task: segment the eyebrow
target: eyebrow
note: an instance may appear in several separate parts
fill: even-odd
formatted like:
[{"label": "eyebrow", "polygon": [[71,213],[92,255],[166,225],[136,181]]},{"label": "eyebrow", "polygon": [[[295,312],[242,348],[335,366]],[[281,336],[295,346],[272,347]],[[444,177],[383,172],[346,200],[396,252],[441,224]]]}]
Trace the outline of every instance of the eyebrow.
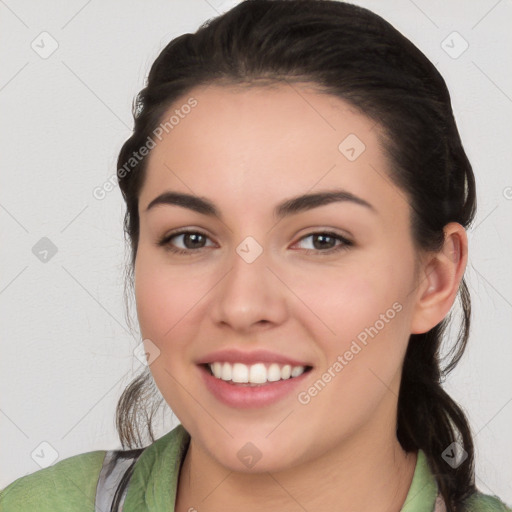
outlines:
[{"label": "eyebrow", "polygon": [[[345,190],[335,190],[301,195],[289,199],[276,206],[274,210],[274,216],[279,219],[322,206],[337,202],[348,202],[362,206],[375,213],[377,213],[375,208],[367,201]],[[146,211],[150,210],[158,205],[174,205],[189,209],[198,213],[209,216],[215,216],[221,219],[222,217],[216,206],[208,199],[185,193],[169,191],[166,191],[152,200],[147,207]]]}]

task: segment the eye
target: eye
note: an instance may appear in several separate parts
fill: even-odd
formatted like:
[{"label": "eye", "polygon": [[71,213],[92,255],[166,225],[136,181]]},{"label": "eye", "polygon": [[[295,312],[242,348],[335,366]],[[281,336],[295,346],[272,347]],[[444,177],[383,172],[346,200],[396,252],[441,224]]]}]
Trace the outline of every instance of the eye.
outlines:
[{"label": "eye", "polygon": [[306,252],[311,253],[311,252],[316,253],[330,254],[342,250],[346,250],[354,244],[344,237],[334,232],[314,232],[316,233],[311,233],[303,237],[299,240],[298,244],[305,241],[309,241],[303,245],[306,245]]},{"label": "eye", "polygon": [[[166,235],[157,242],[157,245],[163,247],[170,252],[178,254],[189,255],[207,247],[216,246],[213,243],[207,244],[208,241],[212,242],[207,235],[199,231],[187,230],[183,230]],[[301,238],[296,245],[306,241],[304,249],[306,253],[329,254],[343,250],[347,250],[353,243],[345,237],[333,232],[321,232],[311,233]]]},{"label": "eye", "polygon": [[[201,249],[207,247],[206,243],[209,239],[209,237],[200,231],[184,230],[166,235],[156,243],[158,246],[162,246],[168,251],[179,254],[189,254],[193,252],[197,252]],[[210,244],[210,246],[214,246],[214,244]],[[181,247],[177,246],[175,245],[180,245]]]}]

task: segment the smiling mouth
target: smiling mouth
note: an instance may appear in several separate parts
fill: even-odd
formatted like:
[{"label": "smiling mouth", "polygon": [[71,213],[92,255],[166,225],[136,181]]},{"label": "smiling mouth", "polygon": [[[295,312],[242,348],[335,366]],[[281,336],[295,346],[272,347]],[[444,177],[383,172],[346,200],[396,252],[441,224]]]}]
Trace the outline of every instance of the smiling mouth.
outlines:
[{"label": "smiling mouth", "polygon": [[292,366],[288,364],[268,363],[257,363],[249,365],[239,363],[219,362],[207,363],[202,365],[211,376],[230,384],[238,386],[245,386],[250,387],[267,385],[272,383],[295,378],[311,370],[313,366]]}]

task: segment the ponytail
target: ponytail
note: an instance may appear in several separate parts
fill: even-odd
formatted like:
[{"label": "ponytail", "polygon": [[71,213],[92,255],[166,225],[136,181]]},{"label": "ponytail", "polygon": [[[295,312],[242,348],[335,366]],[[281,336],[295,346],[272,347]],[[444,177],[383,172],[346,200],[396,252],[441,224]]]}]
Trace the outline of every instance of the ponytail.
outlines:
[{"label": "ponytail", "polygon": [[[451,314],[435,327],[426,333],[411,335],[405,357],[399,395],[397,417],[397,437],[403,449],[408,452],[420,449],[424,452],[449,512],[457,512],[465,510],[463,503],[476,489],[474,481],[474,446],[468,421],[463,411],[442,387],[442,382],[447,375],[456,365],[463,353],[469,334],[471,306],[468,289],[463,278],[459,291],[463,314],[462,324],[456,346],[458,350],[442,373],[440,367],[439,352],[442,339],[449,322]],[[453,456],[453,451],[463,454],[460,465],[452,468],[447,453]],[[457,450],[449,449],[453,442],[461,446]]]}]

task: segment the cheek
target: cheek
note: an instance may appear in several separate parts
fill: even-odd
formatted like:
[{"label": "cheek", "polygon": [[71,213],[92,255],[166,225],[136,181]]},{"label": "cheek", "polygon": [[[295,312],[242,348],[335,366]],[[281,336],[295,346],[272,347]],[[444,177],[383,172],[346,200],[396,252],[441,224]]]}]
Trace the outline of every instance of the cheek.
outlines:
[{"label": "cheek", "polygon": [[344,373],[348,383],[346,391],[349,396],[356,396],[364,390],[378,402],[377,398],[395,388],[409,339],[411,315],[411,302],[410,286],[412,285],[410,269],[406,260],[390,261],[388,265],[382,265],[372,270],[369,266],[365,275],[351,276],[347,281],[353,292],[346,295],[344,303],[339,306],[341,312],[337,326],[340,331],[340,340],[336,348],[337,355],[342,355],[345,362]]},{"label": "cheek", "polygon": [[190,308],[188,304],[191,298],[186,295],[191,292],[189,288],[182,288],[168,268],[163,265],[148,251],[143,249],[138,252],[135,267],[135,294],[137,314],[142,340],[150,340],[148,352],[154,351],[158,354],[151,363],[150,370],[156,385],[173,411],[185,411],[187,402],[179,384],[183,379],[184,362],[187,358],[187,340],[182,328],[187,325],[184,321]]},{"label": "cheek", "polygon": [[212,285],[200,268],[195,269],[191,266],[170,266],[161,254],[143,247],[137,255],[135,267],[135,293],[137,314],[142,338],[151,340],[160,350],[160,356],[151,366],[151,370],[154,374],[165,369],[180,374],[185,365],[189,363],[194,346],[189,341],[199,337],[199,331],[204,328],[203,323],[206,316],[204,309],[206,301],[202,300]]},{"label": "cheek", "polygon": [[158,346],[164,356],[169,350],[169,345],[179,343],[179,338],[175,335],[181,319],[187,314],[188,304],[194,297],[188,297],[191,288],[180,286],[179,280],[173,279],[172,273],[142,249],[138,254],[135,266],[135,294],[137,314],[141,334],[144,339],[149,339]]},{"label": "cheek", "polygon": [[300,279],[295,280],[294,289],[297,295],[307,307],[304,311],[310,327],[320,339],[339,348],[357,337],[364,341],[366,329],[375,325],[378,331],[387,331],[391,324],[398,324],[402,319],[398,310],[403,310],[407,287],[400,265],[385,265],[381,260],[378,265],[361,261],[356,265],[351,265],[330,269],[327,273],[324,268],[309,272],[303,272]]},{"label": "cheek", "polygon": [[137,314],[142,336],[145,338],[159,340],[168,328],[172,326],[172,319],[169,313],[176,310],[173,306],[176,301],[172,288],[166,285],[165,280],[161,273],[159,278],[159,273],[156,267],[149,262],[141,250],[137,256],[137,260],[135,268],[135,294],[137,309]]},{"label": "cheek", "polygon": [[[359,257],[345,267],[336,268],[326,274],[324,269],[317,273],[304,273],[297,283],[297,293],[310,308],[302,318],[323,352],[322,370],[335,375],[330,391],[323,396],[327,404],[335,402],[351,411],[368,411],[368,400],[376,406],[388,388],[392,388],[394,379],[400,370],[409,338],[412,274],[412,260],[403,252],[400,258],[392,252],[378,254],[368,258]],[[366,401],[361,403],[362,395]]]},{"label": "cheek", "polygon": [[[390,405],[398,391],[399,377],[404,354],[407,347],[409,314],[402,290],[405,286],[390,275],[384,277],[380,272],[373,275],[369,271],[365,274],[352,273],[324,288],[323,300],[317,300],[315,312],[319,312],[323,322],[312,320],[309,326],[324,355],[317,379],[310,388],[300,390],[312,398],[312,405],[322,419],[320,423],[325,430],[325,414],[331,415],[335,414],[345,418],[347,429],[358,429],[385,403]],[[335,421],[328,431],[334,435],[340,424]]]}]

